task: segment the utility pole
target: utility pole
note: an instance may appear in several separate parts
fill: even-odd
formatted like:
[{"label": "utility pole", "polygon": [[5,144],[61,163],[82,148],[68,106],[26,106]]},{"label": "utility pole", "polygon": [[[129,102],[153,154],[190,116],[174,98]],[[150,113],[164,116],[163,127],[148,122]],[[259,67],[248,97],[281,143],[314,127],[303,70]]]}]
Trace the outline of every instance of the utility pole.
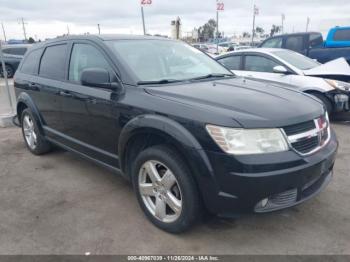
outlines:
[{"label": "utility pole", "polygon": [[258,15],[259,11],[255,4],[254,3],[253,14],[253,21],[252,34],[251,45],[252,47],[254,42],[255,28],[255,16]]},{"label": "utility pole", "polygon": [[143,30],[143,34],[146,35],[145,21],[144,16],[144,12],[142,4],[141,6],[141,14],[142,18]]},{"label": "utility pole", "polygon": [[2,28],[4,39],[5,42],[7,42],[6,34],[3,22],[1,22]]},{"label": "utility pole", "polygon": [[219,53],[219,39],[218,41],[219,35],[219,11],[224,11],[224,3],[218,0],[216,0],[216,35],[215,39],[216,41],[216,45],[217,53]]},{"label": "utility pole", "polygon": [[100,24],[97,24],[98,29],[98,33],[100,36]]},{"label": "utility pole", "polygon": [[219,30],[219,14],[218,9],[217,7],[216,18],[216,45],[217,53],[219,53],[218,48],[219,50],[218,46],[218,42]]},{"label": "utility pole", "polygon": [[67,27],[67,35],[70,35],[70,29],[68,24]]},{"label": "utility pole", "polygon": [[311,18],[307,17],[306,28],[306,32],[308,31],[309,23],[310,23],[310,19]]},{"label": "utility pole", "polygon": [[23,17],[22,17],[20,22],[18,23],[22,24],[23,33],[24,35],[24,39],[27,40],[27,38],[25,26],[27,23],[25,23]]},{"label": "utility pole", "polygon": [[285,14],[282,13],[282,17],[280,18],[282,18],[282,22],[281,29],[282,35],[284,32],[284,26]]}]

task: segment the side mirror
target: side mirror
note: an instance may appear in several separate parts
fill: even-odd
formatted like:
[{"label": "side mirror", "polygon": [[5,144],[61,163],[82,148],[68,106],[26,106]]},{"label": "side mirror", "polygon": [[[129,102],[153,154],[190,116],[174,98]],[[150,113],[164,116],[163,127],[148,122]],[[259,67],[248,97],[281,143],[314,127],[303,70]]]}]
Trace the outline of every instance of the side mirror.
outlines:
[{"label": "side mirror", "polygon": [[110,77],[109,73],[106,69],[100,68],[87,68],[82,71],[80,79],[82,85],[92,87],[108,88],[112,88],[112,85],[110,81]]},{"label": "side mirror", "polygon": [[284,66],[278,65],[280,66],[276,66],[273,68],[273,72],[276,73],[284,74],[288,74],[289,72]]}]

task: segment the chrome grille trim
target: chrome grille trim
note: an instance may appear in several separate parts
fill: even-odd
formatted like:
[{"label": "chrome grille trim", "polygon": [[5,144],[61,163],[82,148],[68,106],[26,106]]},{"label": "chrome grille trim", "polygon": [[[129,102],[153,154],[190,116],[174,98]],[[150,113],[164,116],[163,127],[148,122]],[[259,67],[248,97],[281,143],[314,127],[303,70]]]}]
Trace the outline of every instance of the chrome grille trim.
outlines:
[{"label": "chrome grille trim", "polygon": [[[284,130],[285,129],[281,128],[281,132],[285,137],[287,141],[290,148],[297,153],[303,156],[311,155],[312,154],[318,151],[326,145],[327,145],[330,140],[331,136],[329,117],[326,111],[325,116],[326,122],[326,126],[324,127],[320,127],[318,123],[318,118],[313,120],[315,125],[315,128],[311,130],[297,134],[295,134],[288,136]],[[301,152],[294,148],[293,143],[294,143],[308,139],[315,138],[313,137],[318,137],[318,145],[313,149],[308,152]],[[322,143],[324,136],[323,138],[324,133],[323,133],[326,129],[326,140]]]}]

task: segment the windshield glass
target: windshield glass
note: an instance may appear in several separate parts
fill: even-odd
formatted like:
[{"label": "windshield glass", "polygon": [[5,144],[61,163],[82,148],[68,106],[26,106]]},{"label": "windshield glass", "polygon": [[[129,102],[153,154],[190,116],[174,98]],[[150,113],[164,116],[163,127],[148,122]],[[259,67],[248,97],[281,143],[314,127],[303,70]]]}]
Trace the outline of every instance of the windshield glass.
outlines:
[{"label": "windshield glass", "polygon": [[141,82],[150,81],[156,81],[167,80],[178,81],[201,77],[208,75],[233,74],[217,62],[190,45],[178,41],[160,40],[118,40],[114,41],[107,41],[107,43],[117,55],[129,68],[137,77]]},{"label": "windshield glass", "polygon": [[317,61],[313,60],[298,53],[286,50],[279,50],[277,51],[272,51],[273,54],[284,60],[288,63],[292,65],[301,70],[305,70],[310,69],[316,67],[320,65]]}]

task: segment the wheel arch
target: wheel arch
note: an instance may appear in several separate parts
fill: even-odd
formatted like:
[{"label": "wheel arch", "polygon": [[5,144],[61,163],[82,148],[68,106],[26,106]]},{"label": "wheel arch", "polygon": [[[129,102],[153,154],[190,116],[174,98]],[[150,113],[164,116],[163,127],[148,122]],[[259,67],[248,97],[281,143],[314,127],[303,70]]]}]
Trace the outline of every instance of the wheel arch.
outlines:
[{"label": "wheel arch", "polygon": [[18,119],[20,124],[21,124],[21,116],[23,111],[28,107],[33,115],[34,119],[36,122],[38,127],[41,134],[44,135],[44,131],[42,127],[42,122],[39,111],[31,97],[27,93],[23,92],[18,96],[17,101],[16,110]]},{"label": "wheel arch", "polygon": [[[184,159],[191,171],[195,175],[195,180],[199,181],[202,176],[210,176],[213,174],[210,162],[205,152],[195,137],[183,126],[179,123],[173,120],[163,116],[153,115],[143,115],[135,118],[130,121],[124,126],[119,139],[118,152],[121,170],[128,179],[130,178],[130,167],[128,167],[129,158],[137,156],[137,153],[150,146],[162,143],[171,145]],[[136,152],[132,153],[130,150],[135,150],[135,145],[137,145]],[[195,161],[189,161],[189,159],[193,160]]]}]

